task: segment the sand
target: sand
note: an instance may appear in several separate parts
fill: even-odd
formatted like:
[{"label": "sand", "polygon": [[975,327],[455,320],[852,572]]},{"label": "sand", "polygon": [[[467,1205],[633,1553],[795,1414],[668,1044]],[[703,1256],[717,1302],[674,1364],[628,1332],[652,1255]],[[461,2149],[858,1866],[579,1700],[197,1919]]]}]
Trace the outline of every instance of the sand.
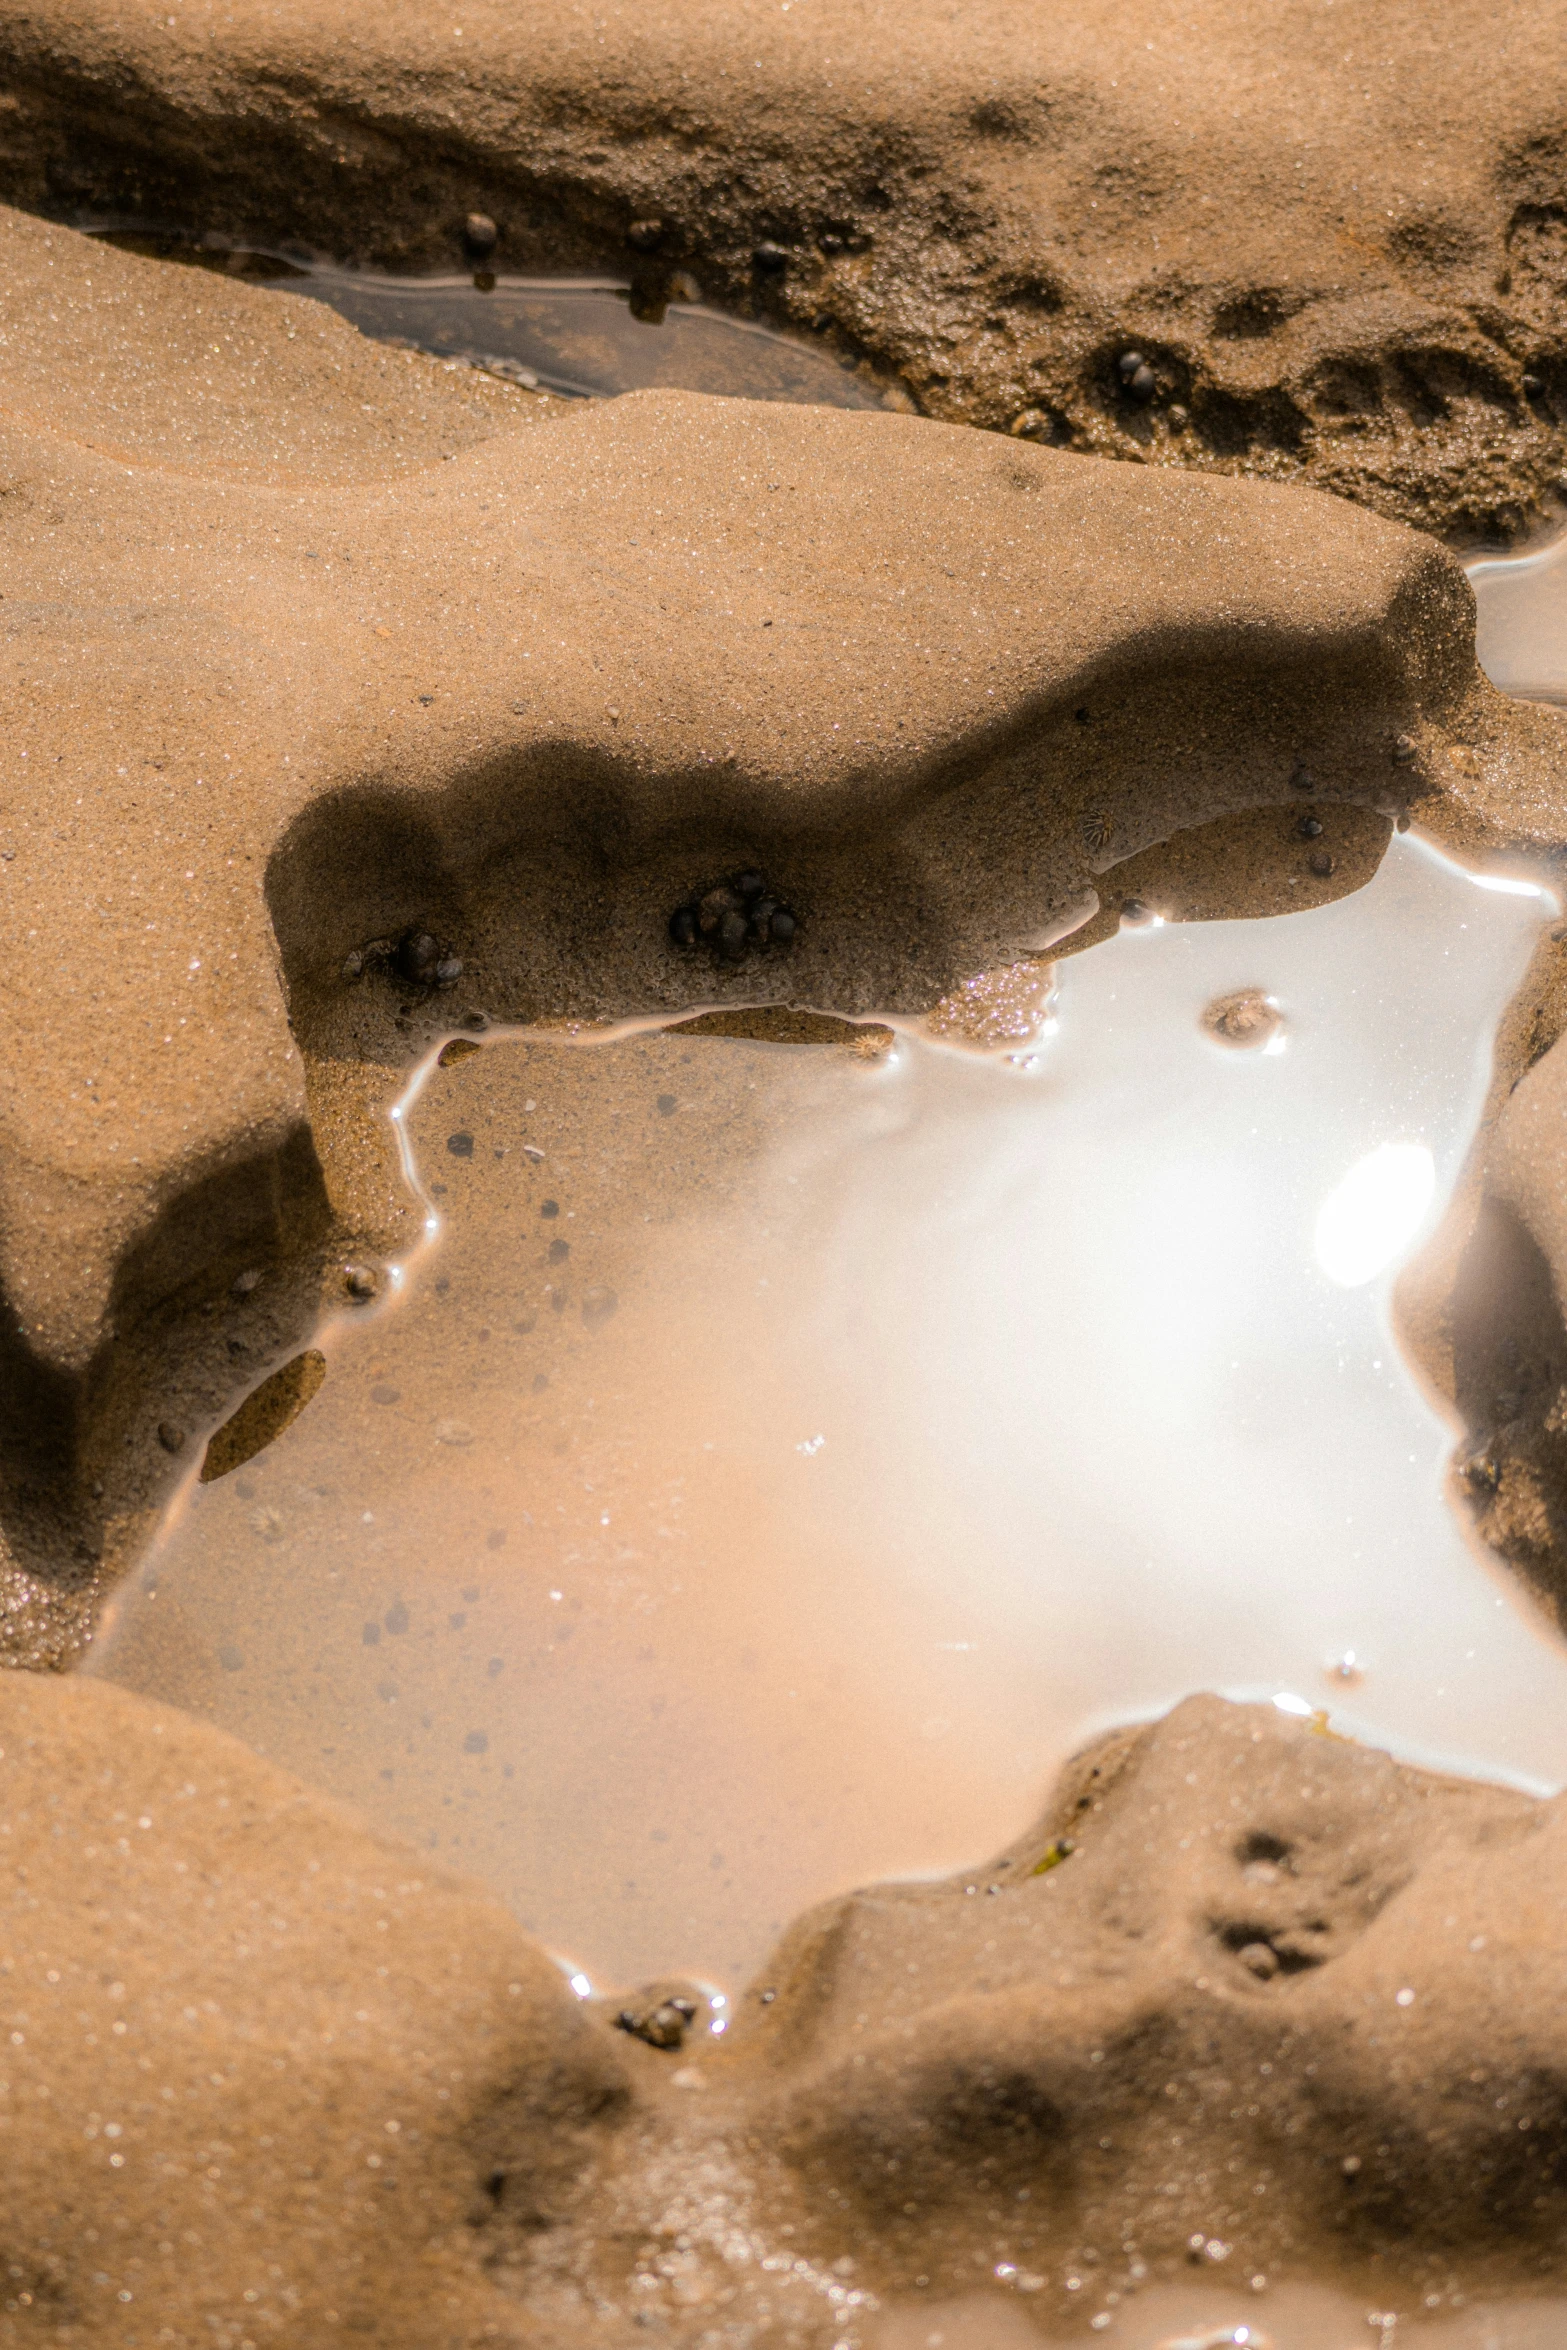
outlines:
[{"label": "sand", "polygon": [[[200,1437],[409,1237],[410,1210],[367,1112],[442,1031],[508,1019],[931,1011],[989,1037],[1035,1000],[1047,958],[1136,901],[1195,917],[1292,901],[1302,809],[1321,811],[1328,896],[1369,873],[1394,822],[1538,874],[1561,855],[1561,718],[1502,701],[1475,671],[1471,592],[1434,536],[1516,529],[1560,478],[1560,48],[1539,10],[1385,11],[1372,42],[1316,9],[1188,18],[1109,9],[1049,27],[996,7],[964,35],[921,6],[838,26],[730,3],[662,12],[416,17],[410,10],[0,8],[0,188],[51,210],[138,209],[412,264],[447,254],[474,204],[495,211],[504,265],[606,261],[641,219],[651,269],[696,265],[708,291],[823,330],[882,371],[892,405],[854,414],[650,394],[579,411],[361,339],[315,305],[114,252],[15,212],[0,215],[8,952],[0,1132],[0,1488],[6,1658],[63,1664]],[[1385,2307],[1561,2282],[1560,1809],[1422,1775],[1278,1717],[1198,1700],[1082,1763],[1035,1836],[957,1882],[861,1894],[798,1927],[726,2036],[698,1998],[685,2050],[619,2034],[487,1898],[425,1870],[220,1736],[100,1684],[0,1675],[10,2130],[0,2342],[498,2341],[856,2339],[878,2302],[991,2285],[1061,2325],[1191,2265],[1339,2280]],[[1552,948],[1517,1013],[1467,1195],[1410,1308],[1424,1356],[1492,1447],[1468,1480],[1492,1538],[1554,1591],[1560,1405],[1559,976]],[[800,916],[796,943],[731,962],[669,941],[672,909],[754,859]],[[387,945],[421,925],[452,969],[439,991],[398,978]]]},{"label": "sand", "polygon": [[1035,1829],[984,1866],[942,1883],[880,1887],[829,1905],[792,1929],[720,2038],[699,1990],[684,2045],[656,2048],[613,2026],[679,1986],[583,2006],[521,1928],[483,1897],[376,1839],[230,1739],[101,1682],[0,1675],[5,1810],[0,2125],[8,2144],[0,2341],[19,2345],[374,2340],[410,2350],[494,2342],[860,2342],[884,2308],[987,2288],[1064,2327],[1200,2270],[1251,2292],[1264,2325],[1273,2287],[1332,2282],[1373,2308],[1450,2310],[1484,2292],[1562,2287],[1563,2029],[1556,1975],[1567,1883],[1561,1805],[1411,1771],[1276,1712],[1199,1699],[1080,1758]]},{"label": "sand", "polygon": [[[588,17],[564,0],[517,12],[494,0],[443,9],[342,0],[327,15],[296,0],[186,0],[172,15],[161,0],[7,0],[0,23],[6,89],[0,195],[64,217],[120,215],[300,242],[334,256],[419,268],[460,263],[467,215],[494,217],[493,268],[634,272],[654,295],[673,270],[693,275],[710,299],[824,335],[930,416],[1021,431],[1137,463],[1307,480],[1443,534],[1508,534],[1559,499],[1563,456],[1566,45],[1559,0],[1453,0],[1440,11],[1399,0],[1364,20],[1314,0],[1272,6],[1088,0],[1068,10],[989,0],[954,19],[946,0],[887,0],[831,12],[818,0],[607,0]],[[1134,351],[1150,372],[1129,389],[1119,363]]]},{"label": "sand", "polygon": [[[1552,854],[1560,837],[1556,714],[1506,703],[1475,672],[1469,586],[1434,542],[1312,493],[1082,459],[910,417],[644,395],[568,410],[501,383],[372,346],[315,305],[122,253],[7,215],[0,376],[13,485],[0,516],[13,618],[4,716],[18,785],[0,855],[18,948],[0,974],[12,1050],[0,1113],[0,1275],[9,1309],[0,1518],[13,1568],[4,1652],[33,1662],[70,1653],[95,1579],[122,1559],[180,1461],[185,1435],[302,1338],[348,1262],[395,1248],[407,1217],[364,1111],[434,1035],[467,1021],[797,1003],[832,1012],[917,1011],[1118,906],[1116,866],[1200,913],[1232,901],[1153,845],[1206,823],[1246,905],[1285,898],[1279,858],[1299,877],[1298,812],[1320,805],[1338,853],[1321,895],[1349,885],[1406,812],[1460,846]],[[800,914],[794,946],[731,963],[669,943],[671,909],[753,859]],[[375,947],[420,924],[462,964],[451,987],[404,986]]]}]

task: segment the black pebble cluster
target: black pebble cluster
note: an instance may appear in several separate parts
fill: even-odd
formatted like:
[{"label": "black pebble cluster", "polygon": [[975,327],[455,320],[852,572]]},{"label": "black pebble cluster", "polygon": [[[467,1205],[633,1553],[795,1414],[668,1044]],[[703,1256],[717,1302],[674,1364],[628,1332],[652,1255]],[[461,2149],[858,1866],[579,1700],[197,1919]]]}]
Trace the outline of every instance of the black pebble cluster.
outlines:
[{"label": "black pebble cluster", "polygon": [[1152,400],[1157,387],[1154,372],[1139,350],[1126,350],[1120,356],[1117,363],[1119,377],[1123,387],[1132,398],[1145,403]]},{"label": "black pebble cluster", "polygon": [[750,869],[733,875],[730,880],[679,906],[669,920],[669,936],[676,947],[691,948],[706,942],[725,960],[740,961],[751,948],[788,947],[795,939],[799,923],[793,911],[769,891],[763,874]]}]

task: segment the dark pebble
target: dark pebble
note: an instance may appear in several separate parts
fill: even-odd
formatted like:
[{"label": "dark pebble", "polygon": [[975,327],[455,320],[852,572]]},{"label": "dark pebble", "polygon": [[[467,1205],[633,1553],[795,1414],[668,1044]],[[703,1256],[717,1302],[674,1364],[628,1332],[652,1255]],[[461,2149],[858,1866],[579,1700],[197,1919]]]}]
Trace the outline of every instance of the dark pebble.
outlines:
[{"label": "dark pebble", "polygon": [[1244,1946],[1237,1954],[1240,1962],[1258,1980],[1271,1980],[1278,1972],[1280,1963],[1277,1955],[1270,1945],[1261,1941]]},{"label": "dark pebble", "polygon": [[765,889],[764,877],[760,872],[749,869],[736,874],[733,885],[743,900],[748,901],[762,897]]},{"label": "dark pebble", "polygon": [[551,1241],[548,1252],[548,1261],[553,1264],[563,1263],[570,1255],[570,1243],[561,1237]]},{"label": "dark pebble", "polygon": [[1127,387],[1132,397],[1143,403],[1151,402],[1156,392],[1156,379],[1152,369],[1145,362],[1135,372],[1130,379]]},{"label": "dark pebble", "polygon": [[353,1262],[343,1268],[343,1286],[350,1297],[361,1301],[371,1298],[376,1294],[377,1282],[374,1269]]},{"label": "dark pebble", "polygon": [[666,1116],[674,1114],[677,1108],[677,1100],[674,1095],[665,1093],[658,1096],[656,1106],[659,1113]]},{"label": "dark pebble", "polygon": [[663,240],[664,226],[661,220],[650,218],[631,222],[627,232],[627,241],[633,250],[649,255],[657,251]]},{"label": "dark pebble", "polygon": [[1531,399],[1537,398],[1544,389],[1543,381],[1537,374],[1525,373],[1522,379],[1522,387],[1525,395]]},{"label": "dark pebble", "polygon": [[1501,1469],[1494,1456],[1487,1450],[1481,1450],[1473,1455],[1461,1465],[1459,1473],[1472,1488],[1485,1492],[1496,1492],[1501,1484]]},{"label": "dark pebble", "polygon": [[541,1203],[540,1210],[541,1217],[548,1219],[553,1219],[559,1216],[559,1202],[553,1199],[547,1199]]},{"label": "dark pebble", "polygon": [[1315,839],[1321,836],[1323,829],[1321,821],[1314,816],[1307,814],[1299,820],[1296,828],[1299,837],[1306,839]]},{"label": "dark pebble", "polygon": [[1297,763],[1293,769],[1289,779],[1291,789],[1305,793],[1313,792],[1316,787],[1316,780],[1313,773],[1302,763]]},{"label": "dark pebble", "polygon": [[698,908],[698,925],[702,934],[711,937],[719,935],[726,916],[741,912],[743,902],[737,892],[724,885],[705,893]]},{"label": "dark pebble", "polygon": [[436,939],[426,931],[411,927],[398,941],[393,954],[393,966],[398,976],[413,984],[427,985],[432,983],[442,958],[442,950]]},{"label": "dark pebble", "polygon": [[732,909],[724,913],[718,925],[718,936],[720,945],[726,957],[736,959],[743,954],[747,939],[748,928],[745,915],[736,909]]},{"label": "dark pebble", "polygon": [[375,1404],[387,1406],[393,1405],[400,1401],[400,1390],[390,1384],[379,1384],[371,1388],[370,1398]]},{"label": "dark pebble", "polygon": [[180,1425],[171,1421],[163,1421],[159,1423],[157,1432],[160,1445],[170,1454],[177,1454],[183,1450],[186,1442],[186,1432]]},{"label": "dark pebble", "polygon": [[464,966],[460,958],[453,956],[444,956],[436,964],[433,976],[435,985],[444,988],[453,985],[461,978]]},{"label": "dark pebble", "polygon": [[399,1636],[408,1632],[410,1621],[409,1612],[405,1604],[398,1602],[387,1612],[383,1620],[386,1631],[393,1636]]},{"label": "dark pebble", "polygon": [[488,1751],[488,1735],[481,1731],[471,1731],[464,1737],[463,1752],[470,1755],[482,1755]]},{"label": "dark pebble", "polygon": [[1146,364],[1142,353],[1137,350],[1127,350],[1121,354],[1117,362],[1118,372],[1123,385],[1129,386],[1138,370]]},{"label": "dark pebble", "polygon": [[470,1132],[458,1132],[450,1135],[447,1141],[447,1148],[450,1155],[460,1159],[471,1160],[474,1154],[474,1138]]},{"label": "dark pebble", "polygon": [[1329,876],[1335,871],[1335,860],[1328,852],[1320,850],[1312,853],[1308,860],[1308,866],[1313,875],[1323,879]]},{"label": "dark pebble", "polygon": [[773,942],[782,945],[790,943],[796,934],[797,924],[795,915],[788,908],[780,908],[771,918],[770,927]]},{"label": "dark pebble", "polygon": [[682,906],[670,917],[669,934],[672,943],[678,947],[687,948],[695,944],[698,934],[698,917],[695,907]]},{"label": "dark pebble", "polygon": [[665,2001],[643,2010],[622,2009],[616,2019],[617,2027],[660,2051],[678,2050],[683,2044],[688,2026],[696,2014],[696,2003],[682,1998]]},{"label": "dark pebble", "polygon": [[755,268],[764,275],[781,275],[788,266],[789,256],[786,250],[774,242],[765,241],[754,248],[753,259]]},{"label": "dark pebble", "polygon": [[498,229],[493,219],[481,213],[470,213],[464,224],[463,241],[468,253],[475,258],[484,258],[493,253],[498,241]]}]

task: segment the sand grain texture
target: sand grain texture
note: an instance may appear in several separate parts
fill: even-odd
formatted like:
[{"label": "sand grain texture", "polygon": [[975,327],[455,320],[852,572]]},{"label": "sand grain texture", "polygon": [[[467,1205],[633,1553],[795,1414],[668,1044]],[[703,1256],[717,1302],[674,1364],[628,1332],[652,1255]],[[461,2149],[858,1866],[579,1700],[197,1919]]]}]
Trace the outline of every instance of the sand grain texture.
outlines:
[{"label": "sand grain texture", "polygon": [[1039,1828],[986,1867],[943,1883],[873,1887],[802,1919],[717,2041],[699,1994],[696,2038],[663,2050],[607,2028],[621,1999],[584,2010],[530,1940],[490,1901],[366,1832],[229,1739],[102,1684],[0,1674],[6,1835],[0,1861],[0,2128],[8,2144],[0,2341],[19,2345],[359,2338],[399,2345],[713,2339],[859,2340],[880,2307],[987,2286],[1059,2325],[1190,2271],[1192,2238],[1229,2279],[1338,2281],[1383,2308],[1561,2283],[1567,2062],[1557,1978],[1567,1879],[1560,1804],[1423,1774],[1263,1709],[1192,1699],[1161,1724],[1121,1733],[1070,1765]]},{"label": "sand grain texture", "polygon": [[[498,0],[431,6],[188,5],[171,17],[160,0],[9,0],[0,13],[0,193],[42,211],[171,221],[410,267],[453,266],[470,210],[495,217],[499,270],[631,269],[654,294],[671,269],[694,270],[712,297],[827,336],[932,416],[1024,431],[1129,460],[1309,480],[1440,532],[1508,534],[1559,497],[1567,397],[1567,53],[1560,0],[1382,4],[1370,16],[1307,0],[1278,5],[1086,0],[1066,9],[992,0],[954,16],[942,0],[888,0],[831,12],[814,0],[613,0],[588,16],[559,0],[518,13]],[[1134,348],[1150,373],[1130,389],[1118,364]]]},{"label": "sand grain texture", "polygon": [[[362,1112],[393,1070],[464,1018],[616,1014],[776,1001],[850,1013],[916,1009],[1086,921],[1115,865],[1193,827],[1305,802],[1358,809],[1373,828],[1326,895],[1351,882],[1383,823],[1407,808],[1461,845],[1556,852],[1560,718],[1502,701],[1475,672],[1469,587],[1437,545],[1341,503],[1276,487],[1101,463],[904,417],[644,394],[565,412],[507,386],[372,345],[315,306],[103,248],[12,214],[2,221],[8,795],[0,875],[14,951],[0,975],[10,1054],[0,1104],[0,1273],[11,1323],[0,1357],[6,1424],[0,1517],[15,1564],[8,1652],[38,1659],[69,1647],[101,1560],[120,1557],[190,1432],[302,1339],[344,1247],[394,1249],[408,1222]],[[793,952],[729,966],[670,947],[666,917],[684,895],[754,859],[801,914]],[[362,981],[344,979],[349,956],[422,922],[462,959],[459,986],[409,990],[373,952]],[[236,1325],[230,1282],[267,1267]]]}]

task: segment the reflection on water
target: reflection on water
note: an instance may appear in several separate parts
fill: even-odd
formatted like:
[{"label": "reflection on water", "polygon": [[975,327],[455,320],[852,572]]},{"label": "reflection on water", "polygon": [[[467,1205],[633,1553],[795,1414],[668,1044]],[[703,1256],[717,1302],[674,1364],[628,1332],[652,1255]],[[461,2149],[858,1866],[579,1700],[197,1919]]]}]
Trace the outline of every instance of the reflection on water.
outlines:
[{"label": "reflection on water", "polygon": [[[1409,1175],[1418,1165],[1427,1226],[1449,1190],[1482,1101],[1491,1032],[1537,936],[1543,901],[1484,889],[1406,837],[1357,896],[1284,920],[1137,929],[1061,965],[1053,1028],[1030,1052],[986,1059],[906,1036],[880,1061],[826,1048],[644,1034],[597,1046],[501,1040],[429,1074],[406,1129],[443,1232],[394,1306],[324,1338],[326,1385],[282,1438],[236,1475],[186,1492],[144,1574],[115,1607],[92,1668],[206,1715],[454,1864],[489,1876],[529,1923],[603,1981],[687,1968],[734,1983],[805,1902],[866,1879],[970,1862],[1026,1824],[1057,1765],[1094,1725],[1208,1687],[1274,1695],[1411,1752],[1556,1782],[1567,1775],[1564,1660],[1518,1598],[1469,1554],[1439,1488],[1448,1439],[1400,1361],[1385,1315],[1393,1263],[1415,1236]],[[1242,1050],[1203,1027],[1212,1000],[1248,988],[1276,1000],[1284,1025]]]},{"label": "reflection on water", "polygon": [[474,362],[526,383],[578,396],[607,396],[647,388],[681,389],[725,396],[866,409],[883,405],[882,386],[842,364],[829,350],[680,297],[654,300],[616,279],[523,278],[474,274],[401,278],[205,240],[150,236],[145,229],[101,228],[97,234],[161,258],[189,260],[325,302],[367,335]]},{"label": "reflection on water", "polygon": [[1567,702],[1567,535],[1517,557],[1476,559],[1466,566],[1478,603],[1477,649],[1481,665],[1495,684],[1520,698]]}]

